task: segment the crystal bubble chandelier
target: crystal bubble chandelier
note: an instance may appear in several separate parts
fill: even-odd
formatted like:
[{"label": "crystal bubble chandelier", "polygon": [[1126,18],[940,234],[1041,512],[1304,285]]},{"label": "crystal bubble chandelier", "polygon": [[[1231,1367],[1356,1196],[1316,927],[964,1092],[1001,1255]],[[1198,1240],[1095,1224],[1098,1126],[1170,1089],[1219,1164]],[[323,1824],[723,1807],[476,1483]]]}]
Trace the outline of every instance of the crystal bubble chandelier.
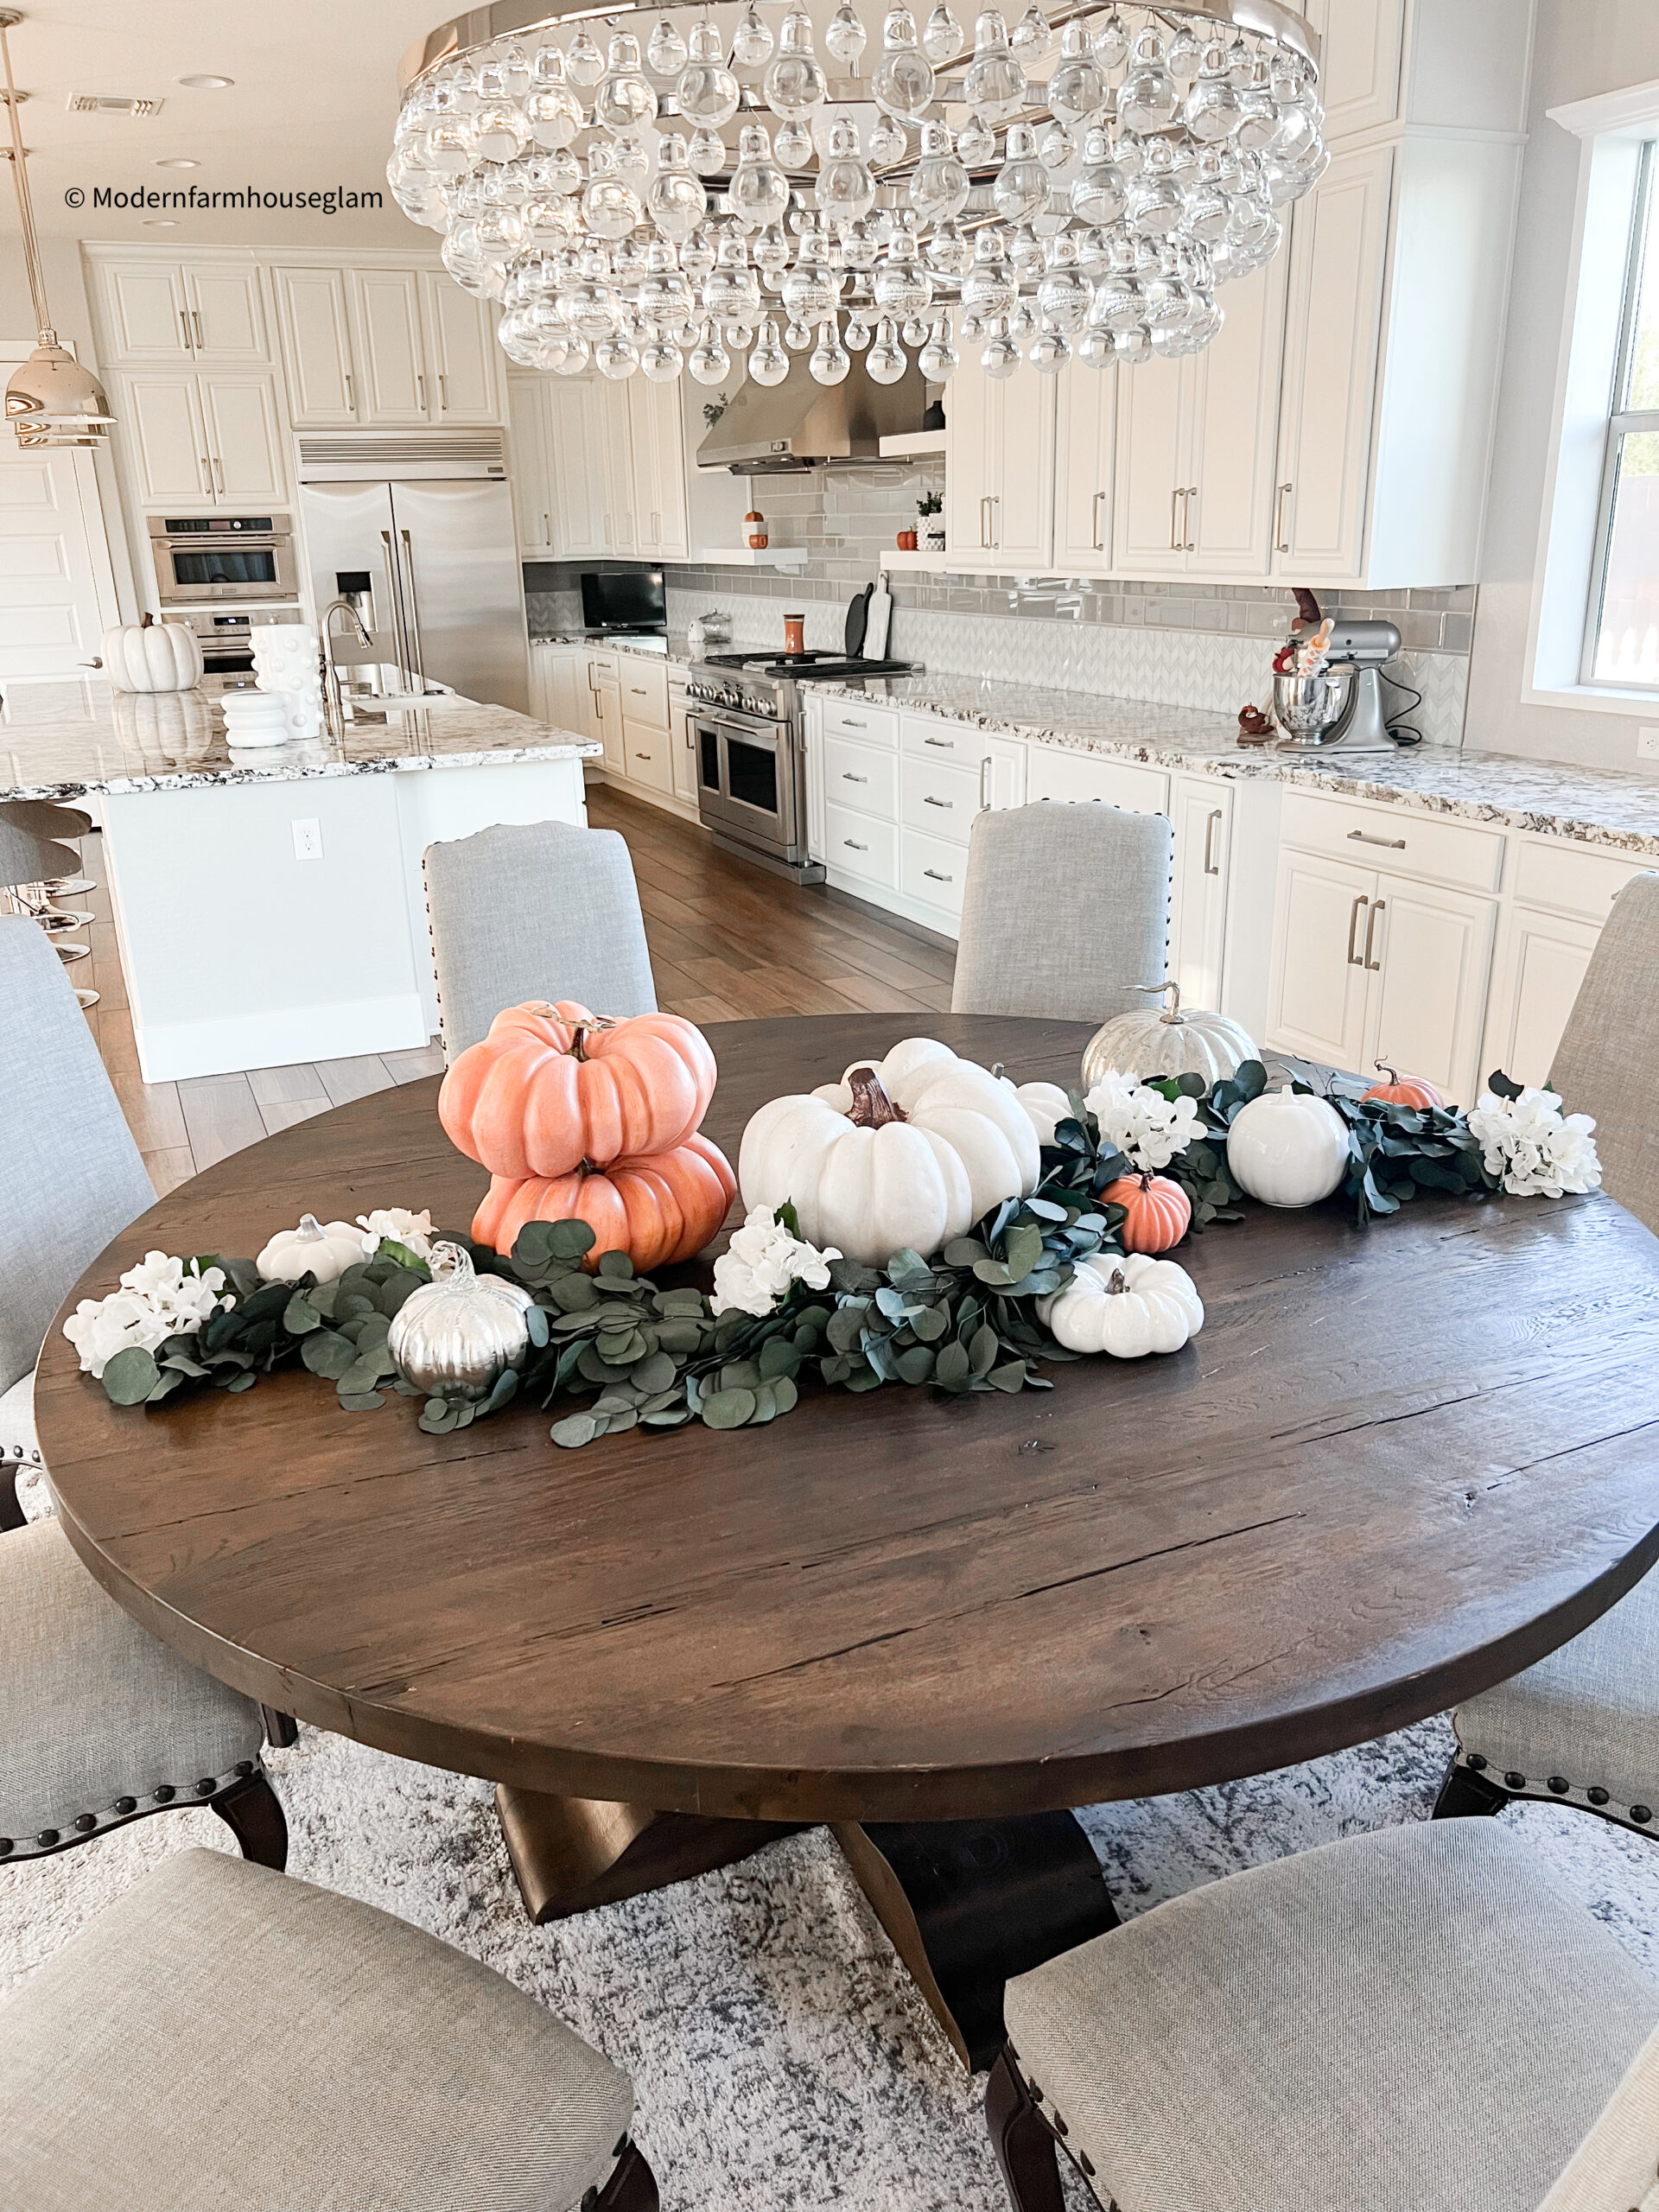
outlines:
[{"label": "crystal bubble chandelier", "polygon": [[900,3],[867,22],[852,0],[620,10],[527,20],[535,0],[497,0],[435,33],[407,56],[388,183],[404,212],[442,234],[443,263],[460,285],[502,303],[499,338],[512,360],[539,370],[720,385],[741,367],[761,385],[781,384],[799,353],[818,384],[840,384],[861,353],[868,377],[895,383],[914,359],[930,381],[946,380],[969,348],[988,375],[1135,363],[1201,351],[1223,327],[1224,287],[1270,260],[1284,242],[1286,212],[1325,169],[1317,35],[1278,0],[1162,0],[1162,4],[1029,5],[1017,21],[988,9],[968,31],[944,0],[925,16]]}]

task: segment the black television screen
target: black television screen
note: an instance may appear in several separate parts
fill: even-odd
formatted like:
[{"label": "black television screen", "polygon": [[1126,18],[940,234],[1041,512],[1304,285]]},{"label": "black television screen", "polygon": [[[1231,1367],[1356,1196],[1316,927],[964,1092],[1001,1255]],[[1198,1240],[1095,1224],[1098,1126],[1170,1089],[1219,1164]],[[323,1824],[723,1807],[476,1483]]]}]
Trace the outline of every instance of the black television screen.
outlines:
[{"label": "black television screen", "polygon": [[584,626],[589,628],[664,628],[666,623],[666,607],[663,571],[642,568],[630,570],[582,573],[581,579]]}]

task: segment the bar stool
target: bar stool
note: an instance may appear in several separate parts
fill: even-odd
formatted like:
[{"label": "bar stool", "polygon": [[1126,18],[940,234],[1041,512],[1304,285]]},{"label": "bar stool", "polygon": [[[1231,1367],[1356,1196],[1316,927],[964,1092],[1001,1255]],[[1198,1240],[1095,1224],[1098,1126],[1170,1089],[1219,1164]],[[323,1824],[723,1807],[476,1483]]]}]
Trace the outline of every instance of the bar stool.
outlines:
[{"label": "bar stool", "polygon": [[[93,817],[83,810],[43,801],[12,801],[0,804],[0,817],[38,837],[77,844],[93,831]],[[54,899],[66,897],[84,896],[97,887],[96,880],[79,873],[48,880],[46,888]]]},{"label": "bar stool", "polygon": [[[32,919],[53,942],[54,950],[66,965],[90,957],[91,946],[66,941],[69,931],[89,925],[94,918],[89,913],[57,907],[47,886],[54,881],[73,881],[77,857],[73,849],[15,824],[4,809],[0,809],[0,906]],[[75,996],[85,1010],[99,1003],[99,993],[78,987]]]}]

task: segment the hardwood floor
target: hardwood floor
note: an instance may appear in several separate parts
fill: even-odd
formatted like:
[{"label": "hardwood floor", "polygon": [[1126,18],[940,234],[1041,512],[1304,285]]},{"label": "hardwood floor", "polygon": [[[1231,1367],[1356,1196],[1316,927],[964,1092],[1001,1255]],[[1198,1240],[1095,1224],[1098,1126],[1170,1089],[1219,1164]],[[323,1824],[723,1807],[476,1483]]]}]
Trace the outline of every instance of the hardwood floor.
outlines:
[{"label": "hardwood floor", "polygon": [[[590,823],[620,831],[632,855],[660,1006],[700,1022],[796,1014],[916,1011],[921,1027],[928,1013],[949,1011],[954,950],[947,944],[912,934],[831,891],[799,888],[718,850],[700,829],[613,789],[594,785],[588,793]],[[441,1070],[437,1046],[148,1085],[142,1079],[103,872],[99,837],[84,844],[84,869],[99,888],[65,903],[95,915],[91,929],[74,934],[92,946],[92,957],[73,964],[70,979],[101,994],[87,1019],[153,1181],[162,1194],[235,1150],[334,1106]]]}]

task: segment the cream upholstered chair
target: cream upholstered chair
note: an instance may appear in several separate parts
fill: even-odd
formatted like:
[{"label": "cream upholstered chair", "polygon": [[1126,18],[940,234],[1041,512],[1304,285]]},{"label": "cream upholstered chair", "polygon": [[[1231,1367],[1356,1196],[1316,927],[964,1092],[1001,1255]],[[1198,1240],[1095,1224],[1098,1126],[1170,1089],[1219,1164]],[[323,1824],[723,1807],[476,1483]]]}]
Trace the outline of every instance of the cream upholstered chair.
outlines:
[{"label": "cream upholstered chair", "polygon": [[0,1004],[6,1008],[11,1051],[0,1101],[0,1864],[51,1854],[130,1821],[187,1804],[207,1804],[228,1824],[248,1854],[280,1867],[287,1847],[283,1812],[259,1763],[265,1730],[260,1707],[181,1660],[134,1623],[81,1566],[55,1517],[24,1524],[16,1489],[19,1469],[41,1472],[30,1402],[34,1364],[44,1332],[82,1268],[156,1196],[86,1025],[48,942],[23,918],[0,918]]},{"label": "cream upholstered chair", "polygon": [[1483,1823],[1412,1824],[1351,1838],[1205,1885],[1008,1983],[1004,2000],[1009,2041],[991,2072],[986,2116],[1017,2212],[1062,2212],[1057,2145],[1120,2212],[1617,2212],[1659,2202],[1659,1990],[1600,1923],[1557,1894],[1517,1837]]},{"label": "cream upholstered chair", "polygon": [[[1439,1817],[1497,1812],[1516,1796],[1567,1802],[1634,1828],[1654,1832],[1659,1822],[1659,1576],[1650,1573],[1633,1591],[1577,1637],[1520,1675],[1460,1706],[1452,1716],[1459,1745],[1435,1810]],[[1619,895],[1593,954],[1556,1054],[1552,1077],[1567,1108],[1593,1115],[1606,1192],[1659,1232],[1659,873],[1633,877]]]},{"label": "cream upholstered chair", "polygon": [[496,826],[460,840],[427,847],[423,864],[444,1048],[450,1059],[484,1036],[501,1008],[530,1001],[575,1000],[597,1013],[626,1017],[656,1010],[657,1004],[639,896],[627,845],[619,833],[552,822],[529,826]]},{"label": "cream upholstered chair", "polygon": [[399,1920],[346,1897],[207,1850],[175,1853],[45,1964],[0,2009],[0,2202],[19,2212],[77,2212],[120,2203],[188,2212],[656,2212],[659,2197],[649,2167],[629,2138],[633,2099],[627,2077],[503,1976]]},{"label": "cream upholstered chair", "polygon": [[1173,830],[1168,819],[1093,803],[1042,802],[1015,809],[982,811],[972,823],[951,1011],[1096,1020],[1146,1004],[1135,987],[1162,982],[1166,970],[1173,862]]}]

